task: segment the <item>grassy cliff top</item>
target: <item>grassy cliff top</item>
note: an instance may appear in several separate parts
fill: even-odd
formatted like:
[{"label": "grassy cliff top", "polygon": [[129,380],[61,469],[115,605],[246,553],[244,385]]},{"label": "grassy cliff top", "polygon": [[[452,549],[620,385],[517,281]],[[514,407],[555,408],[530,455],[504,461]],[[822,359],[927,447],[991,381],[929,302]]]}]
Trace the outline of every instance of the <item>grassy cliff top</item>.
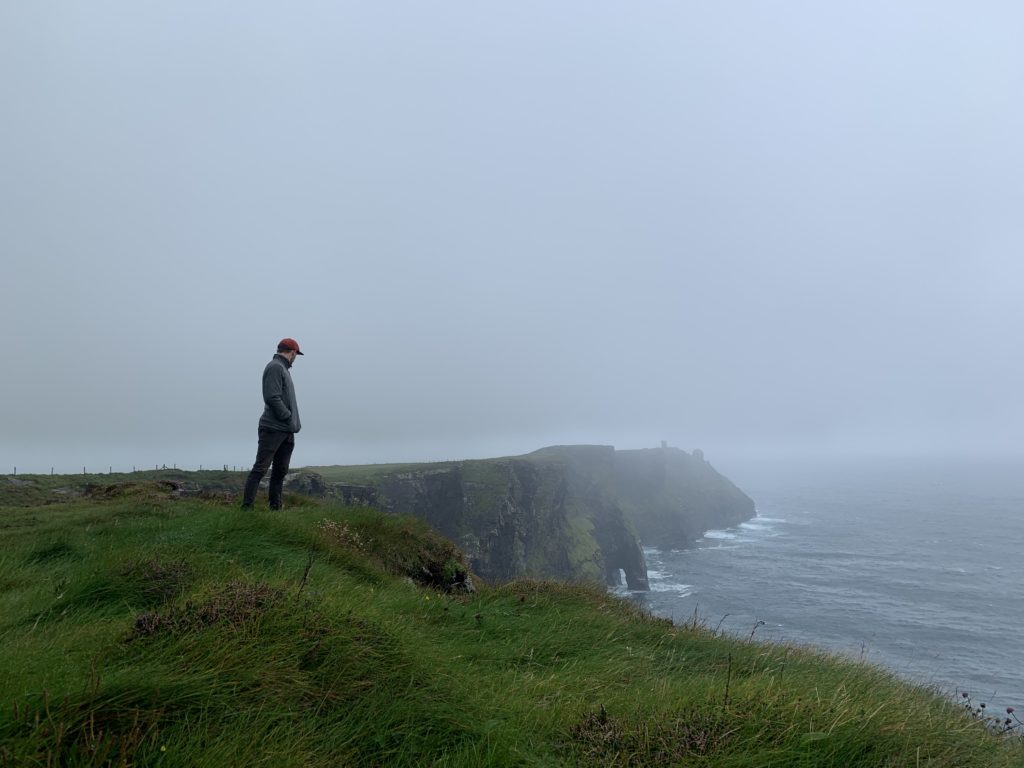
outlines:
[{"label": "grassy cliff top", "polygon": [[612,456],[616,450],[611,446],[571,445],[573,446],[551,446],[523,455],[433,462],[353,465],[310,466],[305,469],[319,474],[330,482],[370,483],[381,478],[407,472],[444,471],[462,467],[469,467],[513,461],[525,461],[535,464],[563,464],[572,459],[583,460],[596,455]]},{"label": "grassy cliff top", "polygon": [[174,499],[159,481],[116,486],[59,505],[5,507],[0,517],[0,765],[551,766],[1024,766],[1024,748],[993,733],[948,700],[899,681],[884,671],[811,651],[719,637],[701,626],[677,627],[595,588],[530,581],[461,592],[450,589],[462,566],[459,553],[417,520],[292,498],[284,513],[244,512],[218,500]]},{"label": "grassy cliff top", "polygon": [[606,474],[618,463],[624,463],[624,468],[663,468],[667,465],[689,467],[690,480],[697,474],[718,475],[704,460],[677,448],[669,447],[619,450],[610,445],[552,445],[522,455],[432,462],[349,465],[308,466],[303,469],[317,473],[330,482],[369,483],[401,473],[443,471],[492,464],[507,464],[511,462],[524,462],[534,465],[569,465],[587,472]]}]

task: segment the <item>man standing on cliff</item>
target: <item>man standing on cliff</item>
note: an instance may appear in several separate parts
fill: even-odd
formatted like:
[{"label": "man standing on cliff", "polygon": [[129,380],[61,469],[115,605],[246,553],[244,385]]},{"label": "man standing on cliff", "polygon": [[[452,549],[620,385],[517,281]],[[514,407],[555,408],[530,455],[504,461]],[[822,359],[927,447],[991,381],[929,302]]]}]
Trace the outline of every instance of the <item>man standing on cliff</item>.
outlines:
[{"label": "man standing on cliff", "polygon": [[298,355],[304,355],[295,339],[285,338],[278,343],[277,352],[265,368],[262,377],[262,389],[265,408],[258,426],[258,448],[255,462],[245,484],[242,505],[242,509],[252,509],[258,487],[267,470],[272,467],[268,492],[270,509],[277,510],[283,509],[282,492],[283,482],[289,467],[290,458],[294,448],[294,436],[301,428],[294,387],[289,370]]}]

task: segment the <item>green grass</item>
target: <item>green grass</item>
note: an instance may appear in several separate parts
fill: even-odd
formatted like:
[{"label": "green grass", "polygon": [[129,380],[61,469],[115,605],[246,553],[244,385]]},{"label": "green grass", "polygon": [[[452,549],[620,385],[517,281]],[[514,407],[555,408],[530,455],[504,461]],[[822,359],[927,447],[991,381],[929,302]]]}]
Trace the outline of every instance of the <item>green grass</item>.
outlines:
[{"label": "green grass", "polygon": [[470,594],[446,590],[461,566],[458,552],[418,521],[358,508],[292,503],[284,513],[246,512],[213,500],[173,500],[152,483],[57,505],[0,508],[0,765],[281,766],[872,766],[1024,766],[1022,747],[992,734],[947,699],[899,681],[884,671],[811,651],[718,637],[700,626],[677,627],[595,587],[530,581],[487,587]]}]

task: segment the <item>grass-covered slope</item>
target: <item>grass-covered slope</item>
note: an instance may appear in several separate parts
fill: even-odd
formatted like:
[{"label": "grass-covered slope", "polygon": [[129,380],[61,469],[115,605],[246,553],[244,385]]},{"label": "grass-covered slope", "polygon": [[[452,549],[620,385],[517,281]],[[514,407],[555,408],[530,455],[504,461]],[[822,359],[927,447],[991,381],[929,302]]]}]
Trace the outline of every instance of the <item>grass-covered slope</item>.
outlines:
[{"label": "grass-covered slope", "polygon": [[873,669],[798,649],[720,638],[699,627],[675,627],[595,588],[523,581],[464,592],[460,554],[418,520],[295,500],[284,513],[249,512],[215,500],[171,499],[165,486],[145,483],[57,505],[0,509],[0,765],[281,766],[984,766],[1024,765],[1024,754],[942,700]]}]

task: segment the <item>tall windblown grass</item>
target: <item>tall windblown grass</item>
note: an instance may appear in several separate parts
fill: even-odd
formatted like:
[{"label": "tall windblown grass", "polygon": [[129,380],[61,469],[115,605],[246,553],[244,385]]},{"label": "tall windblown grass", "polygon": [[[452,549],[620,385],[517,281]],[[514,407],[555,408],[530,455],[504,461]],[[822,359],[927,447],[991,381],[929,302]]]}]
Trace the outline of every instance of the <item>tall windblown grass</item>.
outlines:
[{"label": "tall windblown grass", "polygon": [[244,512],[216,501],[179,500],[148,493],[107,494],[47,508],[0,509],[0,765],[565,766],[1024,766],[1024,750],[941,695],[905,684],[883,670],[800,648],[721,637],[699,625],[677,627],[591,585],[523,581],[493,587],[470,577],[458,551],[418,521],[356,508],[292,504],[286,513]]}]

